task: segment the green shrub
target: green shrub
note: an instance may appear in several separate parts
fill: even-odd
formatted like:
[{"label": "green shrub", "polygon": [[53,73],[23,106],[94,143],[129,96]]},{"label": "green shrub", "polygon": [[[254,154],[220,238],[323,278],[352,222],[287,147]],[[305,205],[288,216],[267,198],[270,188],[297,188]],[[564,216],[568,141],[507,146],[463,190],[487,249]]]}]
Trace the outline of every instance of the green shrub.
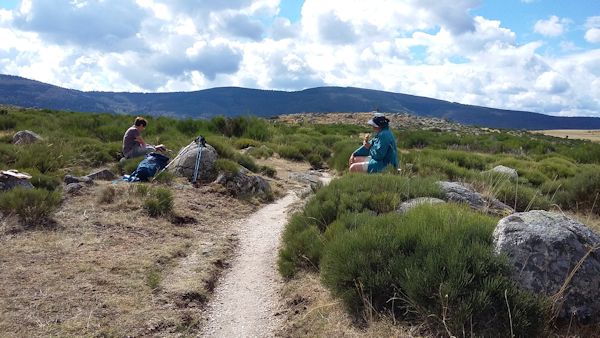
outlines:
[{"label": "green shrub", "polygon": [[283,236],[283,240],[286,244],[280,249],[278,261],[278,268],[281,275],[287,278],[292,277],[298,269],[317,269],[323,248],[323,242],[321,239],[321,235],[316,227],[310,225],[306,218],[299,214],[294,214],[286,226]]},{"label": "green shrub", "polygon": [[563,190],[556,194],[557,202],[564,207],[576,211],[590,211],[600,215],[600,166],[594,165],[586,165],[574,176],[564,181],[564,185]]},{"label": "green shrub", "polygon": [[148,213],[152,217],[167,216],[173,213],[174,199],[172,193],[169,189],[163,188],[157,188],[151,192],[149,197],[144,201],[144,207]]},{"label": "green shrub", "polygon": [[242,138],[235,140],[234,143],[235,148],[240,149],[244,149],[250,147],[258,147],[261,145],[260,142],[252,139],[246,138]]},{"label": "green shrub", "polygon": [[309,163],[313,169],[321,169],[323,166],[323,161],[322,159],[319,155],[315,154],[310,154],[307,159]]},{"label": "green shrub", "polygon": [[322,188],[309,200],[301,214],[296,217],[286,225],[283,238],[283,248],[280,252],[279,263],[280,271],[285,271],[284,276],[289,277],[300,269],[308,267],[318,267],[320,263],[322,242],[321,234],[328,232],[330,227],[339,219],[346,215],[359,213],[378,214],[394,211],[400,202],[413,198],[426,196],[441,197],[442,194],[438,185],[430,178],[408,178],[403,176],[384,174],[365,175],[361,174],[349,174],[333,181],[327,186]]},{"label": "green shrub", "polygon": [[119,162],[118,166],[119,168],[119,172],[123,173],[128,175],[134,172],[137,168],[139,164],[144,158],[145,157],[136,157]]},{"label": "green shrub", "polygon": [[49,191],[53,191],[61,185],[62,181],[58,177],[39,173],[32,173],[32,178],[30,181],[35,188],[44,189]]},{"label": "green shrub", "polygon": [[37,143],[16,148],[16,161],[13,165],[17,168],[34,168],[42,173],[46,173],[62,169],[72,157],[73,148],[66,144],[40,143]]},{"label": "green shrub", "polygon": [[300,150],[297,146],[287,145],[283,145],[279,147],[278,147],[277,151],[280,156],[284,158],[297,161],[301,161],[304,160],[304,156]]},{"label": "green shrub", "polygon": [[16,119],[12,116],[4,114],[3,114],[1,115],[0,116],[0,130],[8,130],[15,129],[17,123]]},{"label": "green shrub", "polygon": [[264,165],[260,167],[260,173],[272,178],[276,177],[277,171],[273,168],[269,166]]},{"label": "green shrub", "polygon": [[257,172],[259,171],[259,167],[251,157],[247,155],[242,154],[238,154],[236,157],[236,162],[247,169],[253,172]]},{"label": "green shrub", "polygon": [[141,197],[146,197],[150,192],[150,188],[149,186],[145,184],[140,183],[134,185],[134,194]]},{"label": "green shrub", "polygon": [[0,210],[7,215],[13,213],[17,215],[21,223],[26,227],[33,227],[43,225],[48,221],[61,202],[61,195],[59,191],[49,191],[45,189],[26,189],[18,187],[7,192],[0,193]]},{"label": "green shrub", "polygon": [[248,152],[248,154],[256,158],[270,158],[274,153],[273,149],[270,148],[264,145],[261,146],[253,149]]},{"label": "green shrub", "polygon": [[155,175],[154,181],[164,184],[170,185],[173,181],[176,175],[173,173],[167,170],[163,170],[165,171],[161,171],[156,177]]},{"label": "green shrub", "polygon": [[[392,214],[362,218],[363,223],[355,229],[338,234],[324,249],[321,267],[322,281],[336,296],[340,297],[351,311],[358,316],[368,304],[378,311],[384,311],[402,319],[412,319],[415,313],[419,318],[432,320],[440,328],[445,327],[454,334],[471,332],[477,336],[510,336],[512,329],[516,336],[532,337],[540,333],[544,325],[545,302],[518,289],[510,279],[510,271],[504,259],[492,253],[491,234],[498,220],[471,211],[466,208],[452,205],[442,206],[419,206],[403,216]],[[507,301],[510,305],[512,327],[508,319]]]},{"label": "green shrub", "polygon": [[546,195],[542,194],[541,190],[516,183],[505,182],[497,187],[497,189],[493,192],[495,197],[502,202],[512,207],[517,211],[520,212],[532,210],[548,210],[551,206],[551,202]]},{"label": "green shrub", "polygon": [[333,153],[331,157],[328,162],[329,167],[339,172],[343,172],[348,170],[348,162],[351,155],[360,145],[360,141],[357,139],[353,140],[347,140],[341,141],[333,145]]},{"label": "green shrub", "polygon": [[214,136],[210,136],[206,138],[208,144],[214,147],[220,157],[230,159],[234,159],[237,153],[235,149],[229,144],[230,140],[222,137]]},{"label": "green shrub", "polygon": [[217,159],[215,162],[215,168],[216,170],[231,174],[236,174],[238,173],[240,169],[238,164],[228,159]]}]

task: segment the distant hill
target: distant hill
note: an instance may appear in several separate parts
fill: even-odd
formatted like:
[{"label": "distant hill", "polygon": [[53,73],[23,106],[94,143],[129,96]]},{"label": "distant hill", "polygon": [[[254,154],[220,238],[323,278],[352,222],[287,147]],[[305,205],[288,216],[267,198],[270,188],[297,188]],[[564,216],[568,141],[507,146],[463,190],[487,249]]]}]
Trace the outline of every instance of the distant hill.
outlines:
[{"label": "distant hill", "polygon": [[486,127],[522,129],[600,129],[600,118],[590,117],[557,117],[531,112],[506,110],[467,105],[429,98],[397,93],[349,87],[320,87],[292,92],[226,87],[189,92],[155,93],[101,92],[86,92],[63,88],[16,76],[0,75],[0,104],[86,112],[106,112],[126,114],[163,115],[176,117],[209,118],[216,115],[235,116],[251,114],[263,117],[308,112],[364,112],[376,109],[386,112],[404,112],[419,116],[445,118],[459,123]]}]

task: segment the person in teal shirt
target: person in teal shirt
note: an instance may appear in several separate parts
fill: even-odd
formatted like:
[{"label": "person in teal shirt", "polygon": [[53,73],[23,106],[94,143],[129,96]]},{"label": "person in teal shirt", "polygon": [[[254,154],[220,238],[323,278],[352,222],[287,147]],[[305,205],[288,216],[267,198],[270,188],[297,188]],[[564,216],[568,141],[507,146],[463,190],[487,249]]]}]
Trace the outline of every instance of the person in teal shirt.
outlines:
[{"label": "person in teal shirt", "polygon": [[367,123],[373,127],[374,137],[370,139],[367,135],[363,141],[363,145],[353,152],[349,160],[349,168],[351,172],[362,172],[375,173],[383,171],[389,164],[398,169],[397,146],[395,138],[389,127],[389,120],[383,114],[375,113],[374,117]]}]

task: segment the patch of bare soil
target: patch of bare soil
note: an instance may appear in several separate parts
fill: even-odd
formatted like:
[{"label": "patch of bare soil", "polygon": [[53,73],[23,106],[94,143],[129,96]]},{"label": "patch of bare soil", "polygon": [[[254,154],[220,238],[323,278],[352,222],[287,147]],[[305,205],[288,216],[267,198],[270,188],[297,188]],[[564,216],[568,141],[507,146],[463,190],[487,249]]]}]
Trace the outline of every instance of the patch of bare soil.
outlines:
[{"label": "patch of bare soil", "polygon": [[[181,182],[173,184],[176,218],[150,218],[142,207],[143,199],[136,194],[135,184],[102,182],[86,188],[80,196],[68,196],[55,216],[56,224],[52,229],[20,230],[12,218],[2,218],[0,226],[0,336],[35,337],[59,336],[64,337],[87,336],[95,337],[188,336],[200,331],[198,312],[205,304],[237,241],[237,225],[256,209],[254,204],[229,197],[221,193],[217,187],[207,186],[196,188]],[[108,203],[99,202],[99,197],[110,184],[117,190],[115,201]]]},{"label": "patch of bare soil", "polygon": [[577,139],[588,140],[595,142],[600,142],[600,130],[541,130],[539,131],[535,131],[535,133],[540,133],[545,135],[563,138]]}]

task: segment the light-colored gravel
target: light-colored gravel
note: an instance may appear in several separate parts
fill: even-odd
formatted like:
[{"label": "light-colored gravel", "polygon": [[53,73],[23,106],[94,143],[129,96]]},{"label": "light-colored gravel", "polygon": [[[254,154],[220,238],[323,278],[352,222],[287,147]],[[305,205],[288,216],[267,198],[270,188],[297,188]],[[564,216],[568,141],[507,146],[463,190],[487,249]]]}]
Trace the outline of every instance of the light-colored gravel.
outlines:
[{"label": "light-colored gravel", "polygon": [[283,230],[288,217],[287,208],[299,199],[295,194],[291,193],[283,198],[264,207],[252,215],[241,225],[239,233],[239,248],[236,255],[232,260],[230,269],[226,272],[215,290],[215,294],[208,306],[206,316],[206,323],[202,336],[207,337],[272,337],[280,326],[281,316],[277,315],[281,308],[280,293],[282,285],[282,280],[277,271],[277,257],[281,234]]}]

